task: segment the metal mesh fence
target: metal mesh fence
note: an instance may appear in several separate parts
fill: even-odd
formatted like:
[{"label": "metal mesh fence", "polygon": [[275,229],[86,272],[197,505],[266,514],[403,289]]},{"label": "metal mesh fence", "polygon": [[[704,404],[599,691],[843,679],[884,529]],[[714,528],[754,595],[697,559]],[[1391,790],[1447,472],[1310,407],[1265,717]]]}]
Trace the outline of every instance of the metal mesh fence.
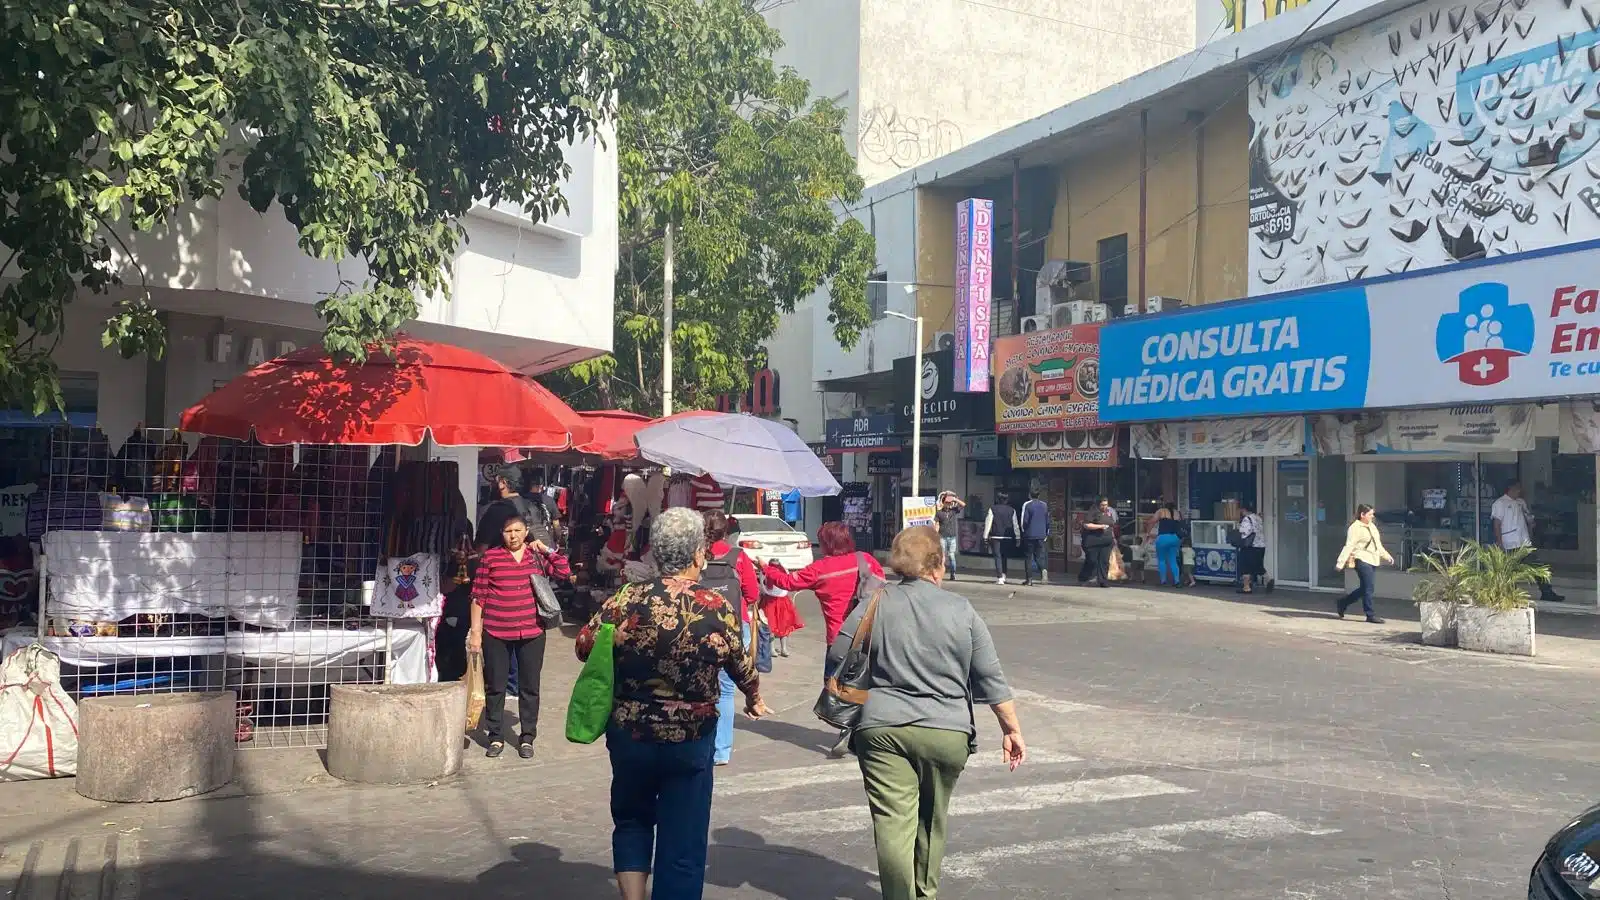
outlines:
[{"label": "metal mesh fence", "polygon": [[40,626],[45,645],[62,658],[64,686],[77,697],[229,689],[238,693],[236,736],[248,748],[323,745],[330,684],[431,681],[434,663],[431,638],[465,516],[452,463],[396,463],[395,449],[327,446],[271,447],[153,429],[137,431],[115,452],[96,430],[60,428],[52,435],[49,473],[29,507],[29,535],[43,550]]}]

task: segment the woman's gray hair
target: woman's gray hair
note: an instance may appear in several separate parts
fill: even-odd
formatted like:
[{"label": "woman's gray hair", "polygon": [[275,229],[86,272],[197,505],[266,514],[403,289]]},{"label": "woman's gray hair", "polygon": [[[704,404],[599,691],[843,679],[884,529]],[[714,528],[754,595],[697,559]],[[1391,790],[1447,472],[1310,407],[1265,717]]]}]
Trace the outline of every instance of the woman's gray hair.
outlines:
[{"label": "woman's gray hair", "polygon": [[698,511],[683,507],[678,507],[663,511],[652,522],[650,529],[650,550],[662,575],[667,576],[676,575],[694,564],[696,553],[706,548],[704,518]]}]

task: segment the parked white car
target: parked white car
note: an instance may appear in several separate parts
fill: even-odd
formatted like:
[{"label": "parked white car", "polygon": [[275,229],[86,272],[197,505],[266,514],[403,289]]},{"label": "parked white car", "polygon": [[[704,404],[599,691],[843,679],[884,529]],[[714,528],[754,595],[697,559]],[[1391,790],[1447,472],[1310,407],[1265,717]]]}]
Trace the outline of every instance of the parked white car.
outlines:
[{"label": "parked white car", "polygon": [[810,565],[815,558],[812,542],[805,533],[798,531],[779,518],[762,515],[737,515],[732,517],[738,528],[736,533],[731,534],[728,540],[761,565],[774,559],[792,572]]}]

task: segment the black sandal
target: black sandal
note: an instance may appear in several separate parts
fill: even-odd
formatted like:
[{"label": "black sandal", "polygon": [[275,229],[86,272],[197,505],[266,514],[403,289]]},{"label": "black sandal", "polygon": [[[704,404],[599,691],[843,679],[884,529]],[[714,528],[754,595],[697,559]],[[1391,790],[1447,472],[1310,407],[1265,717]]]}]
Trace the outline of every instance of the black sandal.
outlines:
[{"label": "black sandal", "polygon": [[486,757],[491,759],[500,757],[505,750],[506,746],[503,741],[496,740],[490,742],[486,750]]}]

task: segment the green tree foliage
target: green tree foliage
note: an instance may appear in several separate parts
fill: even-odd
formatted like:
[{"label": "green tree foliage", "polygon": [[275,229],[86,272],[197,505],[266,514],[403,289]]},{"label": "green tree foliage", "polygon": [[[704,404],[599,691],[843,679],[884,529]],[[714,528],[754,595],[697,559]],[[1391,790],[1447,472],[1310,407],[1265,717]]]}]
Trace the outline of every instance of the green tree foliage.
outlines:
[{"label": "green tree foliage", "polygon": [[29,0],[0,8],[0,237],[6,284],[0,295],[0,402],[42,410],[61,401],[51,351],[62,332],[65,306],[81,291],[109,292],[115,301],[102,341],[126,354],[161,353],[164,335],[141,284],[125,235],[160,227],[175,210],[234,186],[258,212],[277,207],[298,230],[300,247],[315,258],[359,258],[367,273],[319,302],[329,350],[357,356],[417,314],[416,292],[448,293],[450,264],[463,236],[458,221],[477,198],[520,203],[542,217],[561,207],[562,144],[591,133],[612,112],[623,61],[644,62],[665,25],[658,0],[148,0]]},{"label": "green tree foliage", "polygon": [[571,367],[547,380],[580,407],[620,406],[654,414],[660,410],[663,291],[663,233],[668,220],[675,224],[674,392],[677,407],[708,406],[717,394],[744,390],[763,342],[773,337],[781,316],[824,284],[829,284],[828,319],[841,346],[852,347],[869,319],[865,282],[875,263],[875,242],[856,219],[836,215],[834,203],[858,199],[863,185],[841,135],[846,112],[827,100],[810,101],[807,82],[771,61],[782,40],[761,16],[757,0],[667,0],[668,27],[653,33],[654,42],[634,48],[651,63],[633,67],[621,91],[618,130],[621,195],[619,222],[621,260],[616,285],[615,353]]}]

